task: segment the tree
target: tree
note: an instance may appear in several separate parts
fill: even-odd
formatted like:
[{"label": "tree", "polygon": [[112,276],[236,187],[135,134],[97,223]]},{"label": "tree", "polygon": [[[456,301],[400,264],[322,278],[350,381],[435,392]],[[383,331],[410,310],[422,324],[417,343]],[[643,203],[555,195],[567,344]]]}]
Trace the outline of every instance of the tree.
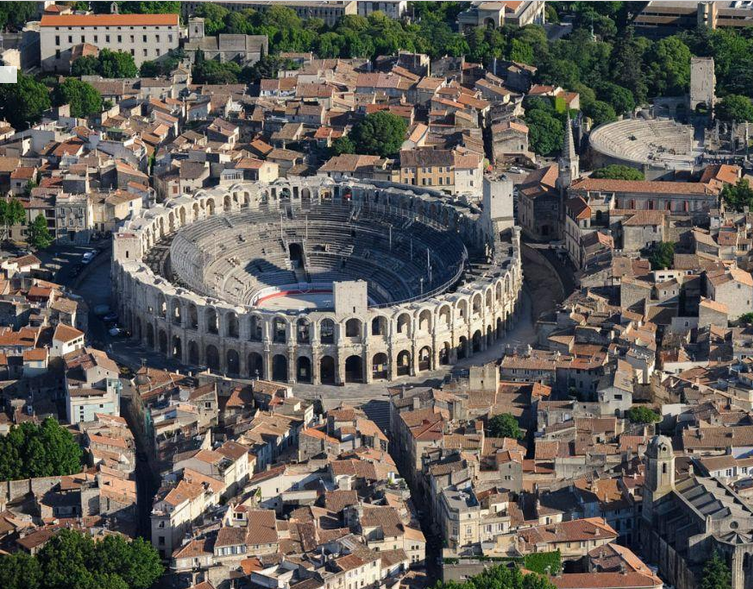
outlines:
[{"label": "tree", "polygon": [[645,406],[636,406],[629,409],[628,414],[628,418],[631,423],[649,424],[661,421],[662,417],[651,409]]},{"label": "tree", "polygon": [[106,49],[102,49],[97,57],[91,56],[84,56],[74,61],[71,67],[71,75],[79,77],[85,75],[99,75],[105,78],[132,78],[137,77],[139,71],[135,64],[133,57],[128,53]]},{"label": "tree", "polygon": [[540,155],[547,156],[552,155],[561,151],[564,138],[564,126],[561,120],[549,112],[542,109],[536,109],[531,112],[527,112],[525,116],[525,120],[529,128],[529,141],[531,149],[536,153]]},{"label": "tree", "polygon": [[331,150],[334,155],[348,154],[352,154],[356,153],[356,147],[352,140],[347,136],[342,136],[335,139],[332,143]]},{"label": "tree", "polygon": [[98,57],[99,67],[99,74],[105,78],[133,78],[138,76],[139,71],[131,54],[120,51],[112,51],[108,49],[102,49]]},{"label": "tree", "polygon": [[647,61],[649,65],[647,75],[650,92],[655,96],[674,96],[686,93],[690,82],[690,70],[691,52],[688,46],[677,35],[662,39],[654,44],[647,57]]},{"label": "tree", "polygon": [[704,565],[700,589],[730,589],[732,585],[731,580],[731,573],[729,565],[725,562],[716,550],[710,558]]},{"label": "tree", "polygon": [[652,270],[659,270],[667,268],[671,268],[674,260],[675,243],[671,242],[660,242],[652,248],[649,258]]},{"label": "tree", "polygon": [[753,121],[753,102],[746,96],[731,94],[724,97],[715,108],[716,117],[721,120],[731,122],[740,122]]},{"label": "tree", "polygon": [[544,552],[532,553],[525,555],[524,562],[524,567],[529,570],[542,574],[553,575],[557,574],[561,569],[561,554],[559,550],[549,552]]},{"label": "tree", "polygon": [[192,71],[193,82],[199,84],[234,84],[238,83],[241,72],[240,66],[234,62],[221,62],[210,60],[197,60],[194,65]]},{"label": "tree", "polygon": [[463,583],[452,581],[443,583],[439,582],[435,585],[435,589],[554,589],[554,585],[545,577],[534,572],[524,575],[518,567],[510,568],[504,564],[486,568],[483,572],[468,579]]},{"label": "tree", "polygon": [[26,213],[21,202],[14,198],[7,200],[0,200],[0,222],[3,226],[3,239],[7,237],[8,228],[23,223],[26,219]]},{"label": "tree", "polygon": [[0,557],[0,576],[3,580],[3,589],[113,589],[148,589],[165,572],[156,550],[141,538],[130,542],[121,536],[108,535],[100,542],[95,542],[91,536],[69,529],[62,529],[53,536],[35,557],[20,553]]},{"label": "tree", "polygon": [[492,437],[499,438],[505,438],[522,439],[524,436],[515,417],[508,413],[503,413],[494,416],[489,419],[487,425],[487,434]]},{"label": "tree", "polygon": [[99,61],[97,57],[88,54],[87,56],[83,56],[75,60],[71,65],[71,76],[80,77],[86,75],[98,75],[100,70]]},{"label": "tree", "polygon": [[742,315],[738,318],[738,322],[741,324],[745,325],[749,325],[753,324],[753,312],[749,312]]},{"label": "tree", "polygon": [[298,64],[289,59],[284,59],[277,56],[265,55],[257,62],[251,66],[243,68],[240,78],[245,82],[251,84],[259,83],[263,79],[272,79],[277,78],[280,70],[291,70],[298,69]]},{"label": "tree", "polygon": [[385,111],[379,111],[368,115],[354,126],[351,132],[351,140],[359,153],[377,155],[384,157],[390,157],[397,154],[404,140],[407,127],[406,121],[401,117]]},{"label": "tree", "polygon": [[39,121],[43,112],[51,107],[49,92],[46,87],[29,76],[19,71],[16,84],[0,84],[0,115],[12,125],[16,130],[23,130]]},{"label": "tree", "polygon": [[67,104],[70,105],[71,116],[79,118],[85,118],[102,112],[102,98],[100,93],[94,87],[87,83],[74,78],[67,78],[62,83],[57,86],[53,92],[53,103],[58,106]]},{"label": "tree", "polygon": [[14,480],[34,477],[67,475],[80,472],[82,452],[69,430],[61,427],[55,419],[49,418],[39,425],[28,422],[12,427],[9,433],[0,439],[0,480]]},{"label": "tree", "polygon": [[646,180],[643,172],[636,168],[626,165],[612,164],[605,167],[597,169],[591,174],[591,178],[602,179],[627,180],[638,181]]},{"label": "tree", "polygon": [[47,226],[46,218],[42,215],[38,215],[28,228],[27,242],[35,249],[45,249],[52,243],[53,238]]},{"label": "tree", "polygon": [[615,111],[610,104],[599,100],[596,100],[587,107],[589,108],[584,108],[584,114],[592,119],[594,127],[595,126],[616,121],[617,117]]},{"label": "tree", "polygon": [[742,178],[734,185],[726,184],[723,188],[721,194],[722,199],[727,206],[731,209],[738,212],[742,211],[745,207],[749,207],[753,206],[753,187],[751,187],[748,180]]},{"label": "tree", "polygon": [[33,557],[24,552],[17,552],[0,558],[0,579],[3,579],[3,589],[39,589],[41,580],[41,572],[38,561]]},{"label": "tree", "polygon": [[[609,82],[602,82],[596,89],[599,99],[611,105],[617,114],[622,115],[632,112],[635,107],[635,101],[631,91],[620,85]],[[583,98],[581,95],[581,102],[583,102]]]},{"label": "tree", "polygon": [[27,21],[33,20],[38,8],[33,2],[23,1],[11,1],[9,2],[0,2],[0,30],[8,28],[19,30],[25,25]]},{"label": "tree", "polygon": [[225,19],[230,12],[222,6],[208,2],[204,2],[199,5],[194,12],[196,16],[204,18],[205,34],[209,36],[214,36],[224,31],[225,27]]}]

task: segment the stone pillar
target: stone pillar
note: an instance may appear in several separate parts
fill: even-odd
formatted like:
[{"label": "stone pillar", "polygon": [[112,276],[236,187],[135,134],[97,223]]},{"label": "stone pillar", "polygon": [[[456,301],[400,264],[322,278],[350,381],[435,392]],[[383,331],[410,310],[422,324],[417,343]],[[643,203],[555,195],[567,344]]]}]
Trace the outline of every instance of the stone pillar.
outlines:
[{"label": "stone pillar", "polygon": [[362,367],[364,372],[363,379],[366,384],[371,384],[373,380],[373,374],[372,367],[370,361],[371,354],[368,347],[364,346],[364,350],[362,353]]},{"label": "stone pillar", "polygon": [[296,348],[292,344],[288,346],[287,356],[288,358],[288,384],[295,384],[296,380],[297,372],[297,365]]},{"label": "stone pillar", "polygon": [[314,345],[312,348],[312,364],[311,368],[312,374],[312,384],[316,385],[321,384],[320,363],[321,354],[320,349],[318,345]]},{"label": "stone pillar", "polygon": [[263,362],[263,371],[265,380],[272,380],[272,354],[269,348],[268,342],[265,342],[264,350],[262,354]]},{"label": "stone pillar", "polygon": [[346,382],[345,373],[345,360],[342,351],[339,349],[335,358],[336,364],[336,372],[335,383],[339,385]]}]

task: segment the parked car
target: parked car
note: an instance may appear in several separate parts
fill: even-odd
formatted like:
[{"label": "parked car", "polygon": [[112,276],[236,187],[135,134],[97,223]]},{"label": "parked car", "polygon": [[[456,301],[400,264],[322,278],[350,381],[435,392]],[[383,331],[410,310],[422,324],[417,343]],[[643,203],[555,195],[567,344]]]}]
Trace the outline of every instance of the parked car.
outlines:
[{"label": "parked car", "polygon": [[95,257],[97,253],[96,251],[88,251],[83,255],[82,259],[82,263],[85,264],[89,264]]},{"label": "parked car", "polygon": [[117,322],[118,318],[118,315],[114,312],[110,312],[104,316],[103,319],[106,322]]},{"label": "parked car", "polygon": [[124,328],[118,326],[114,326],[107,332],[113,337],[130,337],[130,333]]}]

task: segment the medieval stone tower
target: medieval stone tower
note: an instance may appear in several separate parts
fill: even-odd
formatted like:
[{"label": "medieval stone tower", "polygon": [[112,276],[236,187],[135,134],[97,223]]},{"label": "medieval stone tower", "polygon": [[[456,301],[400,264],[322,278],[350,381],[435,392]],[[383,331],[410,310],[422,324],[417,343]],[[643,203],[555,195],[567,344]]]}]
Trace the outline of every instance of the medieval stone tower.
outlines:
[{"label": "medieval stone tower", "polygon": [[649,444],[645,454],[647,461],[642,506],[642,512],[643,518],[650,522],[652,520],[654,503],[674,490],[675,482],[675,460],[671,440],[665,436],[654,436]]}]

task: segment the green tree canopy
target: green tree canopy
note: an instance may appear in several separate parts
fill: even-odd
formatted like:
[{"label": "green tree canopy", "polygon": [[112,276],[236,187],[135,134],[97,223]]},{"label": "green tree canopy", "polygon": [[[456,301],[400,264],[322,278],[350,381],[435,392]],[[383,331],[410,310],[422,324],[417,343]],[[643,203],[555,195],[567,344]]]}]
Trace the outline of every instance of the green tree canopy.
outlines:
[{"label": "green tree canopy", "polygon": [[529,138],[530,148],[539,155],[548,156],[558,153],[562,150],[564,138],[564,126],[562,121],[552,113],[542,109],[533,109],[535,110],[526,112],[525,120],[529,129]]},{"label": "green tree canopy", "polygon": [[[633,111],[635,107],[635,101],[632,93],[625,87],[609,82],[602,82],[596,89],[599,99],[611,105],[615,112],[619,115],[627,114]],[[583,103],[582,95],[581,99]]]},{"label": "green tree canopy", "polygon": [[443,583],[439,582],[435,585],[435,589],[554,589],[554,585],[544,576],[534,573],[523,575],[520,569],[516,567],[510,568],[504,565],[498,565],[486,569],[481,573],[470,578],[463,582],[451,581]]},{"label": "green tree canopy", "polygon": [[29,76],[19,71],[16,84],[0,84],[0,115],[18,130],[22,130],[39,121],[44,111],[50,108],[51,104],[49,93],[46,87]]},{"label": "green tree canopy", "polygon": [[334,155],[348,154],[352,154],[356,153],[356,147],[352,140],[347,136],[342,136],[335,139],[332,143],[331,150]]},{"label": "green tree canopy", "polygon": [[122,536],[107,536],[100,542],[95,542],[90,535],[63,528],[33,557],[21,552],[0,557],[0,576],[3,580],[3,589],[149,589],[164,571],[157,552],[152,546],[141,538],[129,541]]},{"label": "green tree canopy", "polygon": [[724,121],[735,122],[748,122],[753,121],[753,102],[746,96],[730,94],[726,96],[719,102],[715,108],[715,113],[717,118]]},{"label": "green tree canopy", "polygon": [[51,245],[53,238],[47,226],[47,221],[44,215],[38,215],[28,228],[27,242],[35,249],[44,249]]},{"label": "green tree canopy", "polygon": [[508,413],[501,413],[490,418],[487,423],[487,434],[492,437],[499,438],[506,437],[521,440],[524,436],[515,417]]},{"label": "green tree canopy", "polygon": [[34,2],[22,1],[6,1],[0,2],[0,30],[8,28],[19,30],[29,21],[33,19],[37,12],[37,7]]},{"label": "green tree canopy", "polygon": [[654,44],[646,57],[649,66],[647,75],[650,93],[654,96],[673,96],[685,94],[689,88],[691,52],[687,45],[677,35],[662,39]]},{"label": "green tree canopy", "polygon": [[633,406],[628,412],[628,418],[632,423],[649,424],[661,421],[661,416],[647,406]]},{"label": "green tree canopy", "polygon": [[383,157],[389,157],[397,154],[404,140],[407,127],[406,121],[401,117],[385,111],[379,111],[370,114],[354,125],[350,135],[353,143],[359,153],[364,154],[379,155]]},{"label": "green tree canopy", "polygon": [[56,87],[53,92],[53,103],[57,106],[70,104],[71,116],[81,118],[85,118],[102,112],[102,98],[100,93],[91,85],[75,78],[66,78],[63,82]]},{"label": "green tree canopy", "polygon": [[671,242],[661,242],[652,247],[649,257],[652,270],[660,270],[666,268],[671,268],[674,260],[675,243]]},{"label": "green tree canopy", "polygon": [[81,471],[82,451],[68,430],[60,426],[54,418],[46,418],[40,426],[27,421],[19,426],[14,426],[6,436],[0,438],[0,480],[14,480],[28,478],[74,474]]},{"label": "green tree canopy", "polygon": [[753,206],[753,187],[751,187],[747,179],[740,178],[735,185],[725,185],[722,190],[721,196],[726,206],[735,211],[741,212],[744,208]]},{"label": "green tree canopy", "polygon": [[716,550],[704,566],[700,589],[731,589],[732,584],[731,579],[731,571],[729,566]]},{"label": "green tree canopy", "polygon": [[235,62],[221,62],[210,60],[197,60],[193,66],[192,77],[194,83],[203,84],[233,84],[238,83],[241,72],[241,67]]},{"label": "green tree canopy", "polygon": [[596,100],[583,109],[585,115],[592,119],[594,126],[617,121],[617,116],[613,107],[606,102]]},{"label": "green tree canopy", "polygon": [[627,165],[612,164],[605,167],[597,169],[591,174],[591,178],[602,179],[626,180],[641,181],[646,179],[642,171]]},{"label": "green tree canopy", "polygon": [[71,75],[79,77],[85,75],[99,75],[105,78],[133,78],[138,76],[139,71],[135,64],[133,56],[128,53],[120,51],[112,51],[108,49],[102,49],[97,57],[93,56],[84,56],[74,61],[71,66]]}]

